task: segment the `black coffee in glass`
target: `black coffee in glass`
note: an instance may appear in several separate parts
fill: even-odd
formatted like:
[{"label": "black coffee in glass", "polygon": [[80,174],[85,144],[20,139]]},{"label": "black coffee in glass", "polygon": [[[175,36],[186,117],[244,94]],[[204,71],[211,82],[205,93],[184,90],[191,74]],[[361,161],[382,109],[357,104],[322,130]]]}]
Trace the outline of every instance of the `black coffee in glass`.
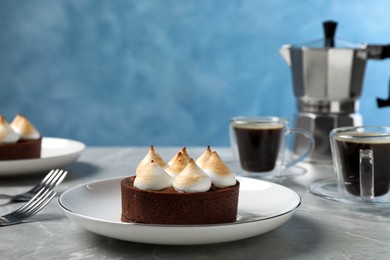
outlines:
[{"label": "black coffee in glass", "polygon": [[241,124],[233,124],[233,128],[235,133],[238,151],[241,167],[245,170],[251,172],[267,172],[272,171],[275,167],[280,147],[284,125],[280,123],[268,123],[264,124],[252,123],[245,123]]},{"label": "black coffee in glass", "polygon": [[[345,188],[351,195],[360,196],[360,150],[372,150],[374,161],[374,196],[381,196],[388,193],[390,184],[390,140],[375,140],[364,138],[352,138],[354,139],[343,138],[342,135],[336,137],[336,143],[339,154],[339,159],[341,166]],[[373,135],[369,133],[353,133],[353,136],[359,137],[369,137]],[[348,135],[352,135],[350,132]]]}]

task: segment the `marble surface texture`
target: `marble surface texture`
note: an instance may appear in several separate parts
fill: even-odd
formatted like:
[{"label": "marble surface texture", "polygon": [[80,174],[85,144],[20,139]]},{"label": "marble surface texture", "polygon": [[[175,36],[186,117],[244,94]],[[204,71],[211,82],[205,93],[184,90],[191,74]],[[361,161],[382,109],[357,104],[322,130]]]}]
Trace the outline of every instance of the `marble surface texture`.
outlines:
[{"label": "marble surface texture", "polygon": [[[311,182],[331,177],[331,167],[327,165],[312,165],[305,163],[300,166],[308,170],[306,175],[281,183],[295,190],[302,198],[302,204],[294,216],[287,222],[278,228],[263,235],[233,242],[196,246],[170,246],[135,243],[116,240],[92,233],[82,228],[65,217],[55,199],[48,206],[26,223],[0,228],[0,259],[120,259],[301,259],[388,259],[390,254],[390,240],[389,209],[379,211],[363,210],[317,197],[307,192],[307,187]],[[65,167],[69,172],[67,178],[58,188],[59,193],[73,186],[95,180],[119,176],[127,176],[133,174],[138,161],[144,156],[148,148],[88,147],[77,161]],[[23,177],[2,177],[0,183],[0,192],[12,194],[23,191],[40,180],[43,175],[31,175]],[[179,148],[173,147],[169,148],[157,147],[159,154],[168,158],[177,152]],[[214,147],[228,163],[232,160],[229,148]],[[7,205],[5,201],[0,201],[0,215],[17,206]],[[194,157],[200,155],[204,148],[189,147],[188,151]]]},{"label": "marble surface texture", "polygon": [[[0,5],[0,113],[11,121],[17,112],[27,115],[44,135],[80,140],[88,145],[110,146],[175,145],[228,145],[227,123],[233,115],[273,115],[292,118],[296,110],[290,70],[278,52],[283,44],[309,42],[323,37],[322,22],[331,18],[339,22],[336,36],[350,42],[380,44],[390,43],[390,6],[387,1],[323,0],[292,1],[286,0],[263,1],[253,0],[119,0],[115,1],[93,0],[60,0],[54,1],[2,0]],[[376,97],[387,98],[390,60],[368,62],[365,77],[360,109],[366,124],[390,124],[389,108],[377,109]]]}]

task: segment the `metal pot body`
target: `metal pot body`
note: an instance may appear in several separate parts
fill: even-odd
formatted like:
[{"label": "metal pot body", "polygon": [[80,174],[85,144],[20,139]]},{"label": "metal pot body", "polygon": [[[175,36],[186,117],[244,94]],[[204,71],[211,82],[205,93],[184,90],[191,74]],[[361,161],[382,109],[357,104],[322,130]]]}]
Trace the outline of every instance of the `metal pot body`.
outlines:
[{"label": "metal pot body", "polygon": [[280,51],[282,55],[291,68],[294,91],[294,95],[303,102],[316,102],[320,103],[326,101],[353,101],[358,99],[361,94],[367,57],[367,53],[363,50],[343,48],[296,48],[289,46],[284,46]]},{"label": "metal pot body", "polygon": [[[313,151],[310,157],[309,161],[331,163],[331,155],[328,135],[331,130],[338,127],[359,125],[362,124],[362,116],[358,113],[359,107],[359,99],[361,95],[367,57],[367,53],[365,49],[353,48],[310,48],[302,47],[298,48],[288,45],[281,48],[280,52],[291,68],[294,94],[297,99],[297,106],[298,112],[295,119],[296,127],[305,129],[312,133],[316,143]],[[301,148],[305,146],[304,141],[297,137],[294,145],[294,149],[297,153]]]}]

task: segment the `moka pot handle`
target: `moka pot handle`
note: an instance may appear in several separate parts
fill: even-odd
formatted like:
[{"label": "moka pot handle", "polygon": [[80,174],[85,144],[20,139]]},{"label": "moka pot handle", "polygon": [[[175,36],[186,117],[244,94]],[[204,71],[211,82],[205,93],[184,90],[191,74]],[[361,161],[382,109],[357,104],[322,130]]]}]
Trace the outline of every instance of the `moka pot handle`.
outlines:
[{"label": "moka pot handle", "polygon": [[374,59],[381,60],[386,58],[390,58],[390,44],[386,45],[368,45],[366,46],[366,50],[368,55],[367,58],[370,59]]}]

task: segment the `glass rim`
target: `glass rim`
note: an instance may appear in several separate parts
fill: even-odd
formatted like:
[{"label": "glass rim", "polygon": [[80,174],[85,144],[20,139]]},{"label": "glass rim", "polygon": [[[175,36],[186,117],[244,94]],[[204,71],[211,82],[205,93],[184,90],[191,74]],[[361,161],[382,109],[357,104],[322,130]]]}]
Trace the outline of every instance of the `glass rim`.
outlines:
[{"label": "glass rim", "polygon": [[243,124],[252,123],[281,123],[288,122],[288,119],[284,117],[270,116],[234,116],[236,117],[232,117],[230,120],[231,123]]},{"label": "glass rim", "polygon": [[[354,126],[342,127],[333,129],[330,133],[330,136],[337,137],[345,139],[379,139],[390,138],[390,126],[372,126],[369,125],[365,126]],[[369,133],[369,135],[364,135],[364,133]]]}]

